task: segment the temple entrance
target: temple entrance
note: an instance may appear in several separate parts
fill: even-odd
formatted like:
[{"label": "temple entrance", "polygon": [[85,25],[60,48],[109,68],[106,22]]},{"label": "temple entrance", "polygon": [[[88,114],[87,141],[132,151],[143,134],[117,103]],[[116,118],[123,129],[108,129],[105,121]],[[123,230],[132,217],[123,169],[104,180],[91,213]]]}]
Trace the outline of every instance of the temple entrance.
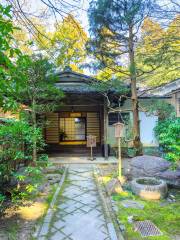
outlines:
[{"label": "temple entrance", "polygon": [[46,143],[48,143],[48,150],[51,152],[58,152],[64,155],[68,155],[89,156],[91,150],[87,146],[87,136],[92,135],[96,136],[97,143],[97,147],[94,148],[94,153],[101,155],[102,151],[101,138],[101,127],[100,112],[94,112],[96,111],[89,112],[83,111],[79,112],[75,111],[61,111],[57,113],[50,113],[45,116],[49,125],[46,129]]}]

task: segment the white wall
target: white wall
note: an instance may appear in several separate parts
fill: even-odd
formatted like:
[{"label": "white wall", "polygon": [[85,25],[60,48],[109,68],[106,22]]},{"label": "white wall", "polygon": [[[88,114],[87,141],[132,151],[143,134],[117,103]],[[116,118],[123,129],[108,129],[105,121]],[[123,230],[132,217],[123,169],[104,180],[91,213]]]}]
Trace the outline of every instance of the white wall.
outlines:
[{"label": "white wall", "polygon": [[158,118],[157,116],[147,116],[146,113],[142,112],[139,113],[140,123],[140,132],[141,142],[142,142],[144,146],[158,146],[158,143],[155,137],[154,130],[153,130],[156,125]]},{"label": "white wall", "polygon": [[[158,143],[155,136],[154,131],[154,127],[155,127],[158,120],[158,117],[156,116],[146,116],[148,115],[144,112],[139,112],[140,124],[140,135],[141,141],[145,147],[158,146]],[[112,147],[117,146],[117,141],[114,136],[114,126],[108,126],[108,142]],[[131,121],[133,121],[132,112],[130,112],[130,117]]]}]

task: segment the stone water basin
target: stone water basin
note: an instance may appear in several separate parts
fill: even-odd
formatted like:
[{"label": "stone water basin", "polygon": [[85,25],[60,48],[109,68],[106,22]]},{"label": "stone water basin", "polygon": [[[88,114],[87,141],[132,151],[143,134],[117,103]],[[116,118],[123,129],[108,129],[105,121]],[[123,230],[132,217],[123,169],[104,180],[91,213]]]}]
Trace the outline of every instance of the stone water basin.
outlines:
[{"label": "stone water basin", "polygon": [[140,178],[135,178],[131,183],[131,188],[133,193],[137,195],[146,200],[158,200],[166,197],[167,195],[168,190],[167,185],[165,181],[154,178],[146,177],[142,177]]}]

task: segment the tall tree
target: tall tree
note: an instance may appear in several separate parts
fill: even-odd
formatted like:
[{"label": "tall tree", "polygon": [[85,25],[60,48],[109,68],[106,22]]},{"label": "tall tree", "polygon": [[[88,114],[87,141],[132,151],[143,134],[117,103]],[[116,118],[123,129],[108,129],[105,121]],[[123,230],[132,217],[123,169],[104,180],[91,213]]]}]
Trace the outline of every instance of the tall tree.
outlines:
[{"label": "tall tree", "polygon": [[[137,86],[137,78],[139,73],[137,67],[135,56],[136,46],[140,27],[143,21],[150,13],[153,8],[153,1],[149,0],[121,0],[117,1],[113,0],[112,1],[104,0],[92,0],[90,4],[89,13],[91,40],[88,47],[90,52],[92,52],[98,59],[103,67],[104,66],[119,72],[122,72],[126,78],[130,79],[131,87],[131,94],[133,117],[134,145],[136,149],[137,154],[141,154],[140,130],[139,125],[138,105]],[[123,68],[125,65],[128,67],[125,71]]]},{"label": "tall tree", "polygon": [[152,86],[157,86],[174,80],[180,77],[179,70],[180,33],[180,16],[176,16],[164,29],[160,24],[149,18],[145,19],[142,26],[141,38],[137,48],[136,55],[138,64],[138,68],[145,72],[145,73],[154,69],[153,74],[144,74],[141,79],[141,84]]},{"label": "tall tree", "polygon": [[56,23],[54,32],[47,32],[46,28],[40,23],[38,27],[40,33],[37,32],[36,36],[39,36],[36,40],[40,49],[44,50],[48,53],[50,57],[53,56],[52,60],[53,60],[60,70],[63,70],[66,66],[70,66],[74,71],[80,71],[80,65],[83,64],[86,58],[86,50],[85,45],[87,41],[87,35],[80,24],[73,16],[74,15],[69,15],[65,17],[63,21]]},{"label": "tall tree", "polygon": [[24,103],[29,107],[30,115],[30,121],[32,125],[34,133],[33,146],[33,161],[36,161],[37,157],[37,144],[36,133],[38,125],[38,121],[37,118],[38,114],[43,114],[47,112],[50,112],[56,109],[56,107],[60,105],[60,101],[63,96],[63,92],[55,86],[57,78],[55,74],[53,65],[45,58],[40,55],[35,55],[31,57],[26,56],[18,61],[18,66],[22,75],[21,82],[21,86],[16,96],[17,101]]},{"label": "tall tree", "polygon": [[[20,49],[21,52],[26,55],[32,55],[33,53],[32,44],[32,40],[31,40],[29,35],[27,31],[23,26],[19,26],[19,28],[18,28],[13,31],[13,35],[15,46]],[[14,24],[16,25],[16,21]]]}]

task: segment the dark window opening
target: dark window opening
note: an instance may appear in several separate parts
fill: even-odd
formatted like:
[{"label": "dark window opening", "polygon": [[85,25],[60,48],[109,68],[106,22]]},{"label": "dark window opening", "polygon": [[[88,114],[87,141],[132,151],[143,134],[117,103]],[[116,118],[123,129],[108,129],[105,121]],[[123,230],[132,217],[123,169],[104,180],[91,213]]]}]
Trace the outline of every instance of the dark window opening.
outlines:
[{"label": "dark window opening", "polygon": [[127,125],[129,121],[130,117],[130,113],[109,113],[108,117],[109,123],[109,125],[112,125],[118,122],[121,122]]}]

